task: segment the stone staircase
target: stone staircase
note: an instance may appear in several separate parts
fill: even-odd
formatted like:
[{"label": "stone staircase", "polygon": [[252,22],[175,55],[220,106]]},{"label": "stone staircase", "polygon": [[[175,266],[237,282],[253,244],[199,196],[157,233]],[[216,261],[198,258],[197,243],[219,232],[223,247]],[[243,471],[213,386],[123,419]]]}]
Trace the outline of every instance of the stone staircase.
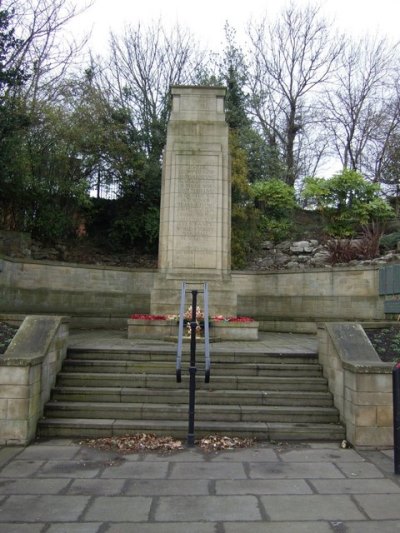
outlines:
[{"label": "stone staircase", "polygon": [[[42,437],[97,437],[140,432],[153,432],[161,435],[186,436],[188,428],[188,394],[189,380],[188,367],[189,355],[184,353],[181,384],[176,382],[174,349],[135,348],[127,349],[70,349],[58,378],[50,400],[45,407],[44,417],[39,421],[38,434]],[[204,367],[201,363],[202,355],[197,354],[195,434],[196,438],[211,434],[251,437],[261,440],[340,440],[346,437],[333,402],[315,352],[304,350],[304,353],[220,352],[212,353],[211,381],[207,385],[204,381]]]}]

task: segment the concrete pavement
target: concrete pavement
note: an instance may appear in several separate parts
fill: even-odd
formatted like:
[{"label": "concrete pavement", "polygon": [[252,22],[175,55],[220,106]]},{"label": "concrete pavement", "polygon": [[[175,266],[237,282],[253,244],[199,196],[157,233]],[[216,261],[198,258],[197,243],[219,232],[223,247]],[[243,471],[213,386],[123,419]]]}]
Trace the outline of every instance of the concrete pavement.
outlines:
[{"label": "concrete pavement", "polygon": [[11,447],[0,448],[0,533],[11,533],[188,533],[307,533],[373,533],[392,533],[400,530],[400,476],[393,475],[393,450],[357,451],[353,449],[341,449],[339,443],[292,443],[259,444],[253,448],[208,453],[194,447],[168,454],[146,453],[127,455],[96,450],[68,440],[49,440],[35,443],[25,448]]}]

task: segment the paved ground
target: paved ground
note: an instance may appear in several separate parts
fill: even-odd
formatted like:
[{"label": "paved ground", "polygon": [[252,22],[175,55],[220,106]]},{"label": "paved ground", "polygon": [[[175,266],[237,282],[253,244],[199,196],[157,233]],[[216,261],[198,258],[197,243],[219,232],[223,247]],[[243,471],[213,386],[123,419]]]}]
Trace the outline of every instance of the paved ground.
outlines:
[{"label": "paved ground", "polygon": [[[317,339],[315,335],[289,333],[259,332],[259,341],[227,341],[211,343],[211,353],[222,353],[247,352],[259,351],[266,353],[280,351],[284,353],[301,353],[305,351],[317,351]],[[172,342],[165,342],[157,340],[132,339],[128,339],[126,330],[72,330],[70,333],[69,346],[72,348],[83,348],[87,347],[104,349],[108,347],[119,348],[143,348],[156,351],[161,348],[172,352],[176,352],[176,343]],[[198,343],[198,351],[202,353],[202,344]],[[189,342],[185,346],[186,350],[189,350]]]},{"label": "paved ground", "polygon": [[[11,447],[0,448],[0,533],[270,533],[376,533],[392,533],[400,530],[400,477],[393,474],[393,450],[359,451],[341,448],[340,443],[262,444],[249,449],[210,453],[193,448],[166,455],[151,453],[122,455],[91,449],[69,440],[50,440],[35,443],[25,448]],[[292,352],[316,349],[316,341],[314,336],[282,334],[262,334],[258,343],[215,343],[213,351],[251,350]],[[124,332],[76,332],[71,333],[70,346],[124,347],[145,344],[148,350],[159,349],[159,343],[127,340]]]},{"label": "paved ground", "polygon": [[0,448],[0,533],[126,533],[130,532],[149,533],[295,533],[376,533],[392,533],[400,530],[400,477],[393,475],[392,451],[358,451],[340,448],[339,444],[308,443],[295,445],[275,444],[239,450],[208,453],[195,448],[164,455],[152,453],[122,455],[90,449],[68,440],[48,440],[22,448]]}]

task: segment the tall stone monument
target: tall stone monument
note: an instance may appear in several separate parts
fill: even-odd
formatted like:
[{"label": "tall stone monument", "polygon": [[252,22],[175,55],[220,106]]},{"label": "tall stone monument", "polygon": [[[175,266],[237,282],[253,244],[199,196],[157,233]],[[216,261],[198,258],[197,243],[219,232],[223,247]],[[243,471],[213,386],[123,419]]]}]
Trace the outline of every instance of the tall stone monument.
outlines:
[{"label": "tall stone monument", "polygon": [[159,275],[151,295],[151,313],[175,313],[179,305],[181,281],[192,283],[209,282],[210,306],[211,314],[236,315],[236,295],[233,291],[230,276],[231,219],[231,190],[228,142],[228,127],[225,121],[224,101],[226,89],[219,87],[173,86],[171,90],[172,108],[167,134],[167,141],[164,153],[161,201],[159,259]]}]

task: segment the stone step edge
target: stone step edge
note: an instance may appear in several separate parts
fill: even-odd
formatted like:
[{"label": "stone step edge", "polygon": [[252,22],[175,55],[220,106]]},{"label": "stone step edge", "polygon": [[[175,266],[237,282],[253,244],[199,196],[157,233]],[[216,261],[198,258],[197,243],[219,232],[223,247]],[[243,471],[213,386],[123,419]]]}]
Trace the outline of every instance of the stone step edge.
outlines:
[{"label": "stone step edge", "polygon": [[[345,428],[339,423],[335,424],[317,423],[288,423],[272,422],[264,423],[242,422],[224,423],[220,421],[212,422],[197,421],[195,425],[195,435],[205,435],[210,433],[251,436],[263,440],[301,440],[308,441],[312,440],[339,441],[345,438]],[[124,435],[138,433],[145,431],[182,437],[186,435],[188,425],[186,421],[178,421],[170,422],[161,420],[153,421],[146,420],[130,421],[115,419],[81,419],[56,418],[39,420],[38,427],[39,436],[57,435],[57,431],[64,436],[83,437]]]},{"label": "stone step edge", "polygon": [[[120,394],[124,395],[135,394],[142,395],[146,394],[163,395],[179,394],[188,396],[188,388],[177,388],[172,391],[171,388],[147,388],[116,386],[112,387],[100,386],[93,387],[73,386],[56,386],[52,388],[52,392],[59,393],[67,392],[74,393],[81,393],[94,394],[99,393]],[[248,395],[256,397],[270,396],[277,397],[282,396],[286,398],[289,396],[293,397],[300,396],[302,397],[309,396],[313,398],[318,397],[332,397],[332,395],[328,390],[324,391],[289,391],[241,389],[223,389],[213,390],[197,389],[196,394],[203,396],[207,395],[218,396],[234,395],[239,397]]]},{"label": "stone step edge", "polygon": [[[57,374],[57,377],[63,378],[68,377],[75,379],[79,377],[81,379],[91,379],[102,378],[117,379],[150,378],[165,379],[168,374],[146,373],[117,373],[109,372],[105,373],[101,372],[74,372],[62,371]],[[322,376],[303,376],[295,377],[265,376],[239,376],[235,375],[231,376],[216,375],[215,380],[256,380],[270,380],[287,382],[287,381],[295,383],[296,381],[315,380],[326,383],[328,381]],[[189,381],[189,376],[186,372],[187,369],[182,369],[184,372],[181,379]],[[176,377],[172,372],[170,376],[172,380]],[[199,380],[201,380],[203,376],[199,375]],[[212,389],[212,381],[210,381],[210,386]]]},{"label": "stone step edge", "polygon": [[[220,370],[226,369],[229,370],[233,369],[237,370],[244,369],[266,369],[283,371],[283,372],[300,370],[311,371],[317,371],[323,368],[318,362],[308,363],[292,363],[288,364],[280,363],[248,362],[243,363],[227,362],[218,362],[212,361],[212,368]],[[130,361],[126,360],[120,361],[114,361],[98,359],[66,359],[63,364],[68,367],[76,365],[77,366],[91,367],[92,366],[131,367],[132,365],[143,366],[167,368],[175,369],[175,361]],[[204,361],[197,361],[197,367],[204,367]]]},{"label": "stone step edge", "polygon": [[[176,411],[187,411],[188,407],[187,403],[177,404],[168,404],[163,403],[157,404],[145,402],[138,403],[124,402],[126,403],[106,402],[84,402],[50,401],[45,404],[45,409],[71,409],[75,410],[80,409],[98,409],[102,410],[111,409],[129,411],[129,409],[136,409],[159,410],[167,408],[169,412]],[[252,411],[266,413],[270,412],[286,414],[290,412],[294,414],[299,414],[308,413],[312,414],[316,413],[321,414],[338,414],[337,408],[333,406],[326,407],[306,406],[271,406],[265,405],[261,406],[241,405],[217,405],[197,404],[195,410],[202,411],[208,411],[213,410],[220,412],[250,412]]]},{"label": "stone step edge", "polygon": [[[149,356],[147,355],[167,356],[176,355],[177,349],[175,345],[172,349],[147,349],[142,347],[122,348],[109,348],[67,347],[67,355],[82,354],[97,354],[95,353],[118,355],[140,355]],[[285,358],[297,357],[301,356],[313,358],[318,357],[318,350],[303,348],[297,351],[293,351],[293,349],[282,349],[266,351],[265,349],[259,349],[243,350],[233,348],[230,351],[210,350],[215,357],[236,356],[244,357],[253,355],[256,356],[277,356]],[[190,355],[190,350],[182,349],[182,355]],[[204,352],[200,350],[197,352],[199,356],[204,356]]]}]

